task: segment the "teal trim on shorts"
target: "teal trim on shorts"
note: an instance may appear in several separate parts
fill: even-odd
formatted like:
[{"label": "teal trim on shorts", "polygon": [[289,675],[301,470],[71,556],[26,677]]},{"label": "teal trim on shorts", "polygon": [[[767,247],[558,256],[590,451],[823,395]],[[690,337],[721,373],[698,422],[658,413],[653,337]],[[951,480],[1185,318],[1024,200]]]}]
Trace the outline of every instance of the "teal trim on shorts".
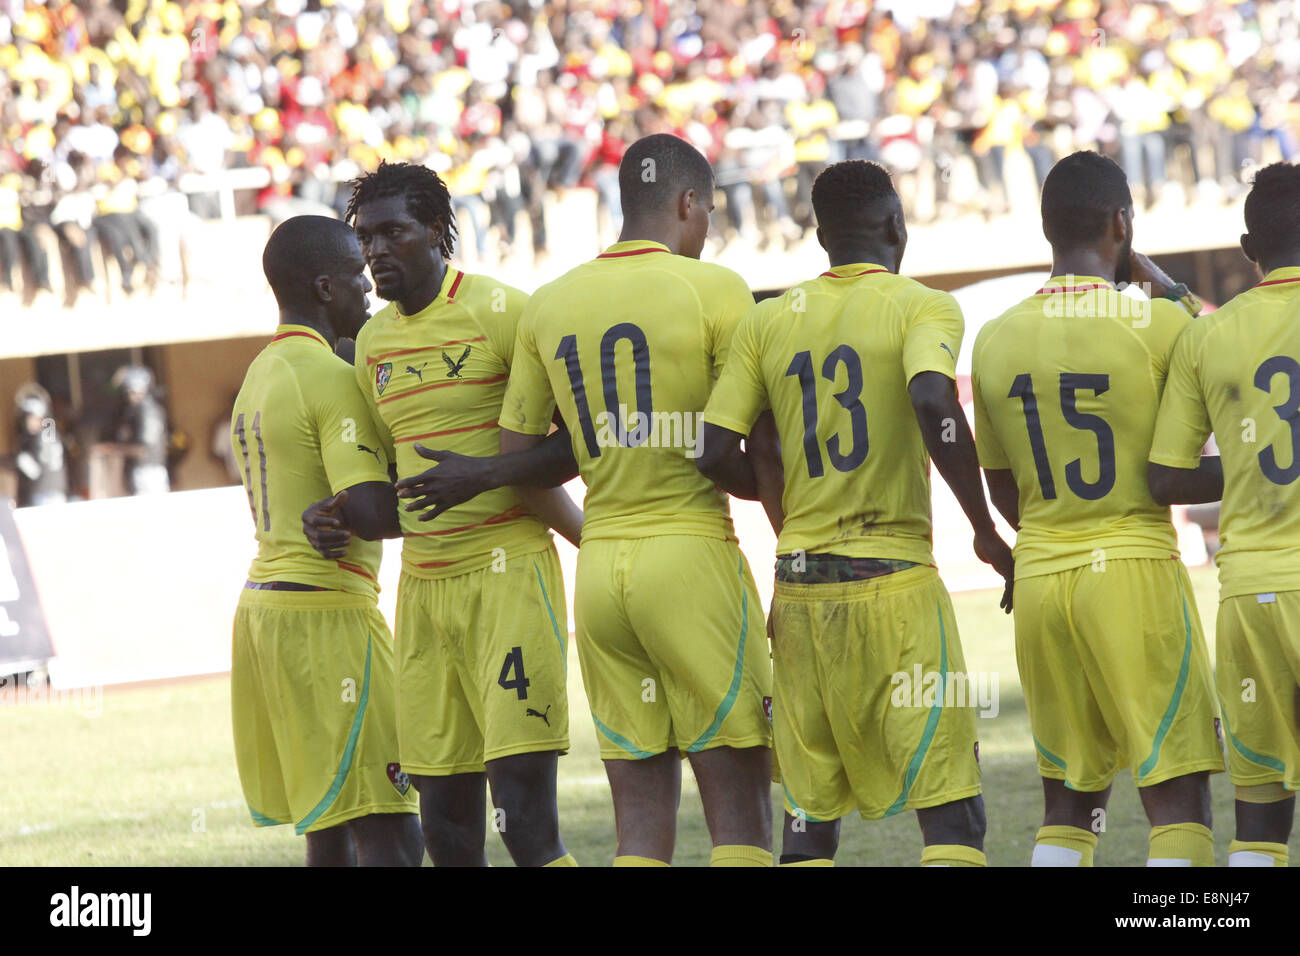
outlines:
[{"label": "teal trim on shorts", "polygon": [[286,821],[276,820],[265,815],[250,807],[249,811],[255,824],[260,827],[265,827],[283,825]]},{"label": "teal trim on shorts", "polygon": [[1225,710],[1222,717],[1223,725],[1229,740],[1241,756],[1253,763],[1279,773],[1285,774],[1286,770],[1284,762],[1276,758],[1260,754],[1243,745],[1232,733],[1227,719]]},{"label": "teal trim on shorts", "polygon": [[[1063,771],[1068,773],[1066,763],[1059,757],[1045,748],[1035,735],[1033,739],[1035,747],[1039,754],[1052,764],[1058,767]],[[1068,783],[1065,784],[1068,788]]]},{"label": "teal trim on shorts", "polygon": [[362,691],[347,743],[333,782],[327,793],[311,812],[295,825],[295,834],[302,835],[332,805],[341,790],[344,781],[350,771],[366,708],[368,703],[369,683],[371,664],[371,640],[368,636],[366,657]]},{"label": "teal trim on shorts", "polygon": [[783,780],[782,785],[785,796],[787,800],[794,808],[797,813],[801,815],[803,820],[807,822],[818,823],[831,822],[813,817],[801,808],[791,793],[788,787]]},{"label": "teal trim on shorts", "polygon": [[562,636],[546,589],[541,571],[535,560],[533,564],[551,624],[556,638],[560,645],[562,656],[562,660],[567,666],[567,642]]},{"label": "teal trim on shorts", "polygon": [[657,755],[636,748],[629,740],[606,726],[593,712],[592,717],[595,726],[604,736],[637,759],[646,759]]},{"label": "teal trim on shorts", "polygon": [[744,651],[746,644],[748,622],[747,607],[747,592],[744,585],[744,558],[742,554],[738,566],[738,574],[741,580],[741,604],[742,620],[736,660],[733,670],[733,677],[727,693],[718,708],[712,723],[697,740],[686,748],[687,753],[699,752],[716,734],[732,708],[737,698],[743,672]]},{"label": "teal trim on shorts", "polygon": [[902,791],[897,799],[884,813],[883,817],[892,816],[905,808],[913,784],[935,734],[941,715],[946,687],[947,663],[946,634],[942,614],[942,606],[937,604],[940,630],[941,656],[939,667],[939,682],[936,692],[936,699],[930,710],[924,732],[907,770]]},{"label": "teal trim on shorts", "polygon": [[1181,576],[1177,574],[1185,628],[1185,644],[1179,673],[1173,695],[1157,729],[1150,754],[1138,769],[1135,781],[1140,786],[1140,780],[1148,775],[1155,767],[1158,762],[1160,748],[1170,728],[1181,701],[1188,679],[1192,646],[1192,638],[1189,613],[1182,587]]}]

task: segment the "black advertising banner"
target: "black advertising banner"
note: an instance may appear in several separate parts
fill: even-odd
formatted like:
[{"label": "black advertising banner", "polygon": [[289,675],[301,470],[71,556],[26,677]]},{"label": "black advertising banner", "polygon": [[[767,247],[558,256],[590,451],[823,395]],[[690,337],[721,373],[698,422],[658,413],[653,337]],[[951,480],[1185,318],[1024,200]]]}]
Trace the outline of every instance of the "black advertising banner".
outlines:
[{"label": "black advertising banner", "polygon": [[0,677],[44,665],[53,655],[53,650],[25,551],[13,514],[14,503],[11,498],[0,497],[0,540],[4,548],[4,560],[0,562]]}]

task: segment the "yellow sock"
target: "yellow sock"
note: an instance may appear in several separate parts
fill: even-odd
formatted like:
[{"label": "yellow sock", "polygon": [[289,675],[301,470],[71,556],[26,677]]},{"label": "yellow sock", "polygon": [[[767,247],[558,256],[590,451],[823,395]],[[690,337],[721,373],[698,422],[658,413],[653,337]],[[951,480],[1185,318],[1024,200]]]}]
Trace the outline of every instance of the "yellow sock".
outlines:
[{"label": "yellow sock", "polygon": [[579,867],[578,863],[571,853],[567,853],[563,856],[544,865],[547,867]]},{"label": "yellow sock", "polygon": [[1214,866],[1214,850],[1211,830],[1203,825],[1191,823],[1180,823],[1154,827],[1150,832],[1150,845],[1148,867],[1176,867],[1181,866],[1210,867]]},{"label": "yellow sock", "polygon": [[813,859],[803,860],[794,862],[777,864],[781,867],[834,867],[834,860],[826,858],[815,858]]},{"label": "yellow sock", "polygon": [[1031,867],[1093,867],[1094,852],[1098,844],[1098,835],[1088,830],[1070,826],[1042,826],[1037,832],[1034,851],[1031,860]]},{"label": "yellow sock", "polygon": [[1267,866],[1287,867],[1289,863],[1289,853],[1287,844],[1266,842],[1242,842],[1234,839],[1229,844],[1228,867]]},{"label": "yellow sock", "polygon": [[930,866],[983,867],[987,866],[987,859],[982,851],[963,845],[950,844],[946,845],[937,844],[925,846],[921,858],[921,866]]},{"label": "yellow sock", "polygon": [[770,851],[750,845],[720,845],[714,847],[711,853],[710,867],[771,867],[773,863],[773,856]]},{"label": "yellow sock", "polygon": [[619,855],[614,858],[613,863],[613,867],[667,867],[671,865],[667,862],[663,861],[657,859],[633,855]]}]

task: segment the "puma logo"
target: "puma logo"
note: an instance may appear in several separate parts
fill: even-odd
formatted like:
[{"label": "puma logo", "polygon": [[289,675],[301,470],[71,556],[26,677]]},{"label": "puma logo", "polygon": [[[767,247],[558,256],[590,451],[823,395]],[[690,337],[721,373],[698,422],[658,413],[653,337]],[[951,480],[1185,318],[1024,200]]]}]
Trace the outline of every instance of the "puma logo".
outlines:
[{"label": "puma logo", "polygon": [[421,367],[418,369],[410,365],[406,366],[406,371],[416,375],[419,381],[422,382],[422,373],[427,363],[428,362],[422,363]]},{"label": "puma logo", "polygon": [[357,443],[357,449],[374,455],[377,461],[380,461],[379,453],[376,449],[368,448],[370,447]]},{"label": "puma logo", "polygon": [[548,717],[549,711],[551,705],[547,705],[545,712],[540,712],[532,708],[526,708],[526,716],[533,716],[542,719],[549,728],[549,721]]},{"label": "puma logo", "polygon": [[949,355],[955,359],[955,355],[953,355],[952,351],[949,346],[945,343],[941,343],[940,347],[947,351]]},{"label": "puma logo", "polygon": [[445,352],[441,353],[444,362],[449,369],[446,378],[464,378],[461,374],[464,364],[471,352],[471,347],[467,345],[461,354],[459,360],[453,361]]}]

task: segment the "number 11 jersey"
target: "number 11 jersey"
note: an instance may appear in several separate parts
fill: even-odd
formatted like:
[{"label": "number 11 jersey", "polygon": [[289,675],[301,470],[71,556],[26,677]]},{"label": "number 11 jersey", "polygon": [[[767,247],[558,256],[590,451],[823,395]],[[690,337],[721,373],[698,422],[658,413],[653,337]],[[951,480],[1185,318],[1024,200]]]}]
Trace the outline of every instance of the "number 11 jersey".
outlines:
[{"label": "number 11 jersey", "polygon": [[982,327],[974,343],[972,377],[975,407],[975,436],[981,465],[988,470],[1010,469],[1018,486],[1020,530],[1015,545],[1016,579],[1066,570],[1111,558],[1171,558],[1179,553],[1169,511],[1151,498],[1147,481],[1147,458],[1175,342],[1190,320],[1184,308],[1165,299],[1141,300],[1122,295],[1105,279],[1087,276],[1056,276],[1035,294]]},{"label": "number 11 jersey", "polygon": [[724,267],[672,254],[661,243],[626,240],[541,288],[531,298],[520,319],[515,354],[500,420],[501,427],[524,434],[545,435],[557,404],[571,437],[574,453],[586,486],[582,540],[649,537],[668,533],[731,539],[735,537],[725,496],[695,467],[701,417],[711,390],[726,359],[735,327],[755,303],[742,277]]}]

